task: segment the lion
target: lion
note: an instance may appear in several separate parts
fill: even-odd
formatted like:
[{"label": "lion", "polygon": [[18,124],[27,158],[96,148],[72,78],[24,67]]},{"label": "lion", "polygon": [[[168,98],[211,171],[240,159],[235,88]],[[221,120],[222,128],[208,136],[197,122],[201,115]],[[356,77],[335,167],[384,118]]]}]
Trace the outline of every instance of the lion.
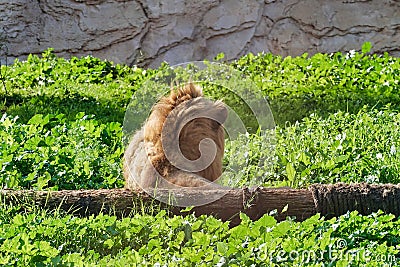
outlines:
[{"label": "lion", "polygon": [[224,154],[224,142],[225,134],[223,126],[228,114],[228,110],[222,101],[214,101],[204,98],[201,87],[190,82],[184,85],[179,85],[175,91],[172,87],[170,94],[161,98],[153,108],[149,117],[141,129],[134,134],[124,154],[123,161],[124,178],[126,182],[125,187],[129,189],[176,188],[182,187],[211,189],[224,187],[213,182],[221,176],[223,167],[222,162]]}]

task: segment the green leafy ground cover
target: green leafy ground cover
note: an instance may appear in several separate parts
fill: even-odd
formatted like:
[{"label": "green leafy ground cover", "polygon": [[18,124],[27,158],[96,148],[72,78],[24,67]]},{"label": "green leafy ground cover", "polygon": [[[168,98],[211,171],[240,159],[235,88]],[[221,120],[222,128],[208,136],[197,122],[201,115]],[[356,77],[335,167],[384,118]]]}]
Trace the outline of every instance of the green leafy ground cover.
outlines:
[{"label": "green leafy ground cover", "polygon": [[[400,59],[384,55],[367,55],[355,52],[346,54],[318,55],[310,57],[283,58],[269,54],[248,55],[230,64],[251,78],[262,89],[269,101],[277,124],[276,135],[276,161],[272,169],[258,166],[258,160],[264,156],[263,144],[268,143],[253,133],[246,145],[251,148],[249,153],[242,153],[243,143],[227,143],[226,158],[243,167],[232,177],[243,185],[260,176],[265,186],[281,186],[304,187],[312,183],[359,182],[398,183],[399,149],[398,113],[399,103],[398,92],[400,76]],[[117,65],[88,56],[69,60],[56,57],[49,49],[41,57],[31,56],[25,61],[1,67],[3,87],[0,92],[2,116],[0,123],[0,135],[5,142],[0,143],[0,183],[9,188],[50,188],[54,189],[111,188],[123,186],[120,160],[123,150],[121,130],[126,106],[135,91],[140,90],[143,81],[163,69],[147,70]]]},{"label": "green leafy ground cover", "polygon": [[398,251],[400,244],[400,220],[396,221],[392,215],[375,214],[370,216],[360,216],[355,212],[342,216],[337,219],[323,220],[317,215],[302,222],[288,220],[278,223],[272,216],[266,215],[254,223],[243,214],[240,226],[229,229],[228,224],[210,217],[176,216],[171,218],[163,211],[154,216],[137,214],[130,218],[120,219],[107,215],[99,215],[95,217],[82,218],[41,211],[24,214],[17,213],[13,208],[1,207],[0,212],[0,265],[5,266],[362,266],[395,266],[398,262]]},{"label": "green leafy ground cover", "polygon": [[[330,220],[313,217],[301,223],[289,220],[278,223],[270,215],[253,223],[244,218],[240,225],[231,229],[211,217],[179,217],[167,218],[163,212],[154,216],[143,214],[121,220],[105,215],[84,219],[38,209],[23,213],[17,212],[18,208],[3,205],[0,210],[0,263],[12,266],[38,266],[53,265],[76,266],[111,265],[122,266],[139,261],[145,265],[173,266],[207,264],[222,266],[272,266],[276,264],[284,266],[379,266],[399,264],[399,220],[388,215],[378,214],[363,216],[354,213]],[[227,144],[226,157],[244,167],[232,177],[244,185],[259,176],[266,187],[288,185],[299,189],[313,183],[357,182],[384,183],[399,183],[399,101],[400,59],[385,55],[368,55],[356,52],[283,58],[269,54],[249,55],[229,64],[247,75],[260,87],[270,103],[277,124],[276,135],[276,162],[268,170],[258,165],[258,160],[266,156],[262,146],[266,143],[256,132],[245,138],[249,153],[240,153],[244,143],[232,142]],[[124,148],[122,142],[122,125],[126,106],[134,92],[141,89],[142,82],[164,68],[154,70],[116,65],[90,56],[68,60],[56,57],[49,49],[41,57],[31,56],[25,61],[17,61],[11,66],[1,66],[0,108],[3,114],[0,120],[0,184],[5,188],[51,189],[114,188],[123,186],[121,171],[121,158]],[[301,262],[310,253],[310,261]]]}]

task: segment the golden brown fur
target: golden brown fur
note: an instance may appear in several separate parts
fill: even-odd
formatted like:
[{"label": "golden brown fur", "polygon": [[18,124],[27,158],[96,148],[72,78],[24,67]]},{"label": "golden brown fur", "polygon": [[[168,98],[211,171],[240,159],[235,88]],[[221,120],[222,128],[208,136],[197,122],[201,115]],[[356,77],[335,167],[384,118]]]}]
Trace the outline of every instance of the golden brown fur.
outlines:
[{"label": "golden brown fur", "polygon": [[[227,116],[227,109],[221,101],[213,102],[202,97],[202,89],[190,83],[184,86],[180,86],[177,91],[171,90],[170,95],[162,98],[153,108],[151,114],[143,127],[132,138],[126,150],[124,157],[124,175],[126,182],[126,187],[130,189],[140,188],[173,188],[174,186],[193,187],[205,186],[214,187],[210,181],[215,181],[222,173],[222,161],[224,150],[224,131],[222,125]],[[180,165],[179,148],[184,157],[190,161]],[[209,166],[201,169],[195,169],[200,166]],[[178,139],[179,145],[174,145]]]}]

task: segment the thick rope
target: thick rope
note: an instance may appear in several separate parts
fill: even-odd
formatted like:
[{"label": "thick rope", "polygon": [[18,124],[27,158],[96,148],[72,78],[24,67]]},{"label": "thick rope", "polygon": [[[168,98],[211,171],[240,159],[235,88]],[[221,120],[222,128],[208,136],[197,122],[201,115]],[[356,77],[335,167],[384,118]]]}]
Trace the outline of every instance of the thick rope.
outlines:
[{"label": "thick rope", "polygon": [[334,185],[315,184],[310,186],[309,189],[312,193],[314,200],[316,211],[329,218],[342,215],[349,211],[357,210],[361,215],[367,215],[380,210],[384,211],[386,213],[390,213],[400,217],[400,185],[387,184],[381,185],[373,185],[364,183],[356,184],[349,184],[339,183]]}]

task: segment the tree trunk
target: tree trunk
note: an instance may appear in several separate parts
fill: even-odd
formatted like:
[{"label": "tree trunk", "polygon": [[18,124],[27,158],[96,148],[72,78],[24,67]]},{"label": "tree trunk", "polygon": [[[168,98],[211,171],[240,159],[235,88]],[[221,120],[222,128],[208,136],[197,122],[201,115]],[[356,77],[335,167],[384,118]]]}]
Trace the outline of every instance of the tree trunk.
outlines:
[{"label": "tree trunk", "polygon": [[[160,207],[167,208],[174,214],[184,214],[192,211],[198,216],[204,214],[211,214],[218,218],[231,221],[231,225],[237,225],[240,221],[239,216],[240,212],[247,214],[252,220],[256,220],[266,213],[274,213],[279,221],[289,216],[294,217],[298,220],[304,220],[318,212],[327,217],[340,216],[348,211],[357,210],[362,214],[366,215],[379,209],[400,217],[400,185],[336,184],[334,185],[313,185],[308,189],[299,190],[286,188],[272,189],[274,188],[235,189],[225,190],[223,194],[218,190],[180,190],[179,195],[191,198],[211,198],[222,195],[218,200],[202,206],[197,206],[189,211],[181,213],[182,208],[161,203],[142,191],[130,191],[125,189],[97,190],[64,190],[60,191],[0,190],[0,197],[3,202],[20,205],[24,209],[29,209],[33,204],[50,209],[61,209],[79,216],[86,216],[102,212],[119,216],[127,216],[132,212],[141,211],[145,209],[156,210]],[[167,190],[158,190],[157,194],[168,196],[171,192]],[[285,213],[281,211],[287,206]]]}]

